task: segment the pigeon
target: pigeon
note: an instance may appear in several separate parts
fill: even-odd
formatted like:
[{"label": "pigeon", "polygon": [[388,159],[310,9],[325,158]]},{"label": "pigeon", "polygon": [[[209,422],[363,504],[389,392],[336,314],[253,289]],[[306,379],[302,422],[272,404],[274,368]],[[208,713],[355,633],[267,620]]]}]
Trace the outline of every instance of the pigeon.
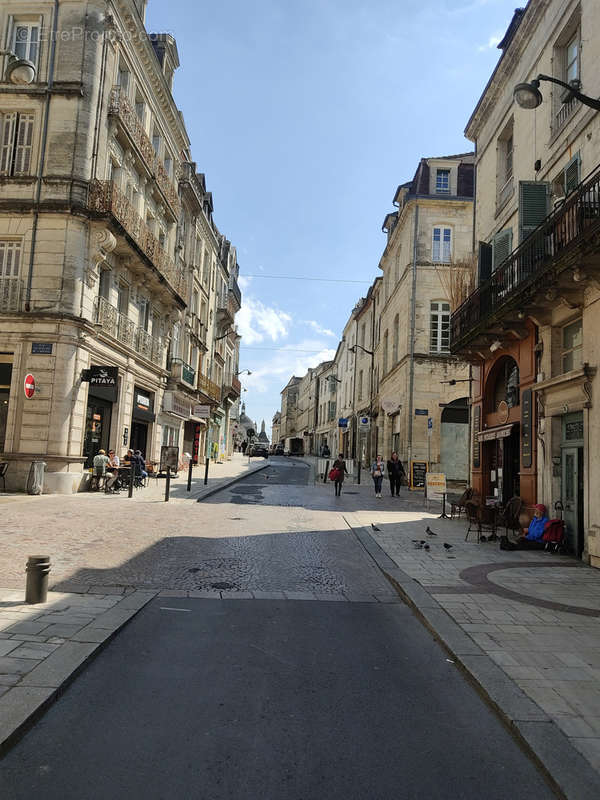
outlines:
[{"label": "pigeon", "polygon": [[430,548],[429,544],[425,544],[424,547],[425,550],[428,551],[430,550]]},{"label": "pigeon", "polygon": [[432,536],[437,536],[437,533],[433,532],[427,525],[426,530],[427,535]]},{"label": "pigeon", "polygon": [[380,531],[380,528],[379,528],[375,525],[372,523],[371,524],[372,529],[376,531]]},{"label": "pigeon", "polygon": [[415,549],[423,549],[423,544],[419,543],[415,543]]},{"label": "pigeon", "polygon": [[453,547],[452,545],[447,543],[443,543],[443,547],[447,550],[449,550]]}]

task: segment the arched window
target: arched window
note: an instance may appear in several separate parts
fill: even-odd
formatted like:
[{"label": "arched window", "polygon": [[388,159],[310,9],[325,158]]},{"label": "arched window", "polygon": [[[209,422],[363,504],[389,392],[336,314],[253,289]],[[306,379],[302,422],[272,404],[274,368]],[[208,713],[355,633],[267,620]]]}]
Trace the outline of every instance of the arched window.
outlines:
[{"label": "arched window", "polygon": [[520,405],[519,388],[520,379],[518,366],[515,360],[510,357],[506,357],[499,365],[494,386],[494,406],[493,411],[497,411],[501,401],[505,401],[510,408]]},{"label": "arched window", "polygon": [[399,331],[399,315],[397,314],[394,319],[392,341],[392,367],[398,363],[398,353]]}]

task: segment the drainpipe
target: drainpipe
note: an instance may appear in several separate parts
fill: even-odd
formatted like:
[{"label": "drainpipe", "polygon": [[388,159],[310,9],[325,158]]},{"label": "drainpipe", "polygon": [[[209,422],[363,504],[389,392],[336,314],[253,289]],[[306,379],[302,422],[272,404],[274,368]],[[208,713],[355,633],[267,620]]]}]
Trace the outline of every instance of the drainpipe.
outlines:
[{"label": "drainpipe", "polygon": [[409,469],[413,454],[412,447],[413,432],[414,372],[415,335],[416,315],[416,289],[417,267],[417,258],[418,224],[419,208],[417,202],[415,202],[413,242],[412,277],[410,322],[410,339],[409,343],[410,363],[409,375],[408,442],[407,448],[408,462]]},{"label": "drainpipe", "polygon": [[50,105],[54,79],[54,71],[57,35],[59,0],[54,0],[54,7],[48,71],[48,84],[47,84],[41,144],[41,149],[37,179],[36,194],[31,238],[30,253],[26,291],[25,311],[29,312],[31,308],[31,289],[39,219],[39,208],[40,204],[47,143]]}]

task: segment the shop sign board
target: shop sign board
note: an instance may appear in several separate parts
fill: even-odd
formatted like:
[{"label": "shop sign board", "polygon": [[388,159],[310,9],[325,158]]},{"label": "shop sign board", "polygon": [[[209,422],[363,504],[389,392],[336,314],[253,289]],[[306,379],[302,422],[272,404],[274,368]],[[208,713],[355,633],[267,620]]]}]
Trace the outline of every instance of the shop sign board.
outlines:
[{"label": "shop sign board", "polygon": [[47,342],[32,342],[31,349],[31,354],[44,355],[51,355],[53,351],[53,343]]},{"label": "shop sign board", "polygon": [[211,415],[211,405],[193,405],[193,416],[203,419],[208,419]]},{"label": "shop sign board", "polygon": [[418,461],[414,460],[410,462],[410,480],[409,489],[423,489],[425,486],[426,478],[428,467],[428,461]]},{"label": "shop sign board", "polygon": [[366,431],[370,430],[370,418],[365,416],[366,417],[361,417],[359,420],[359,424],[358,426],[360,431]]},{"label": "shop sign board", "polygon": [[194,429],[193,449],[192,456],[192,460],[194,464],[199,464],[199,451],[201,432],[204,426],[200,423],[196,423]]},{"label": "shop sign board", "polygon": [[428,409],[421,409],[415,408],[414,412],[415,416],[428,416]]},{"label": "shop sign board", "polygon": [[114,402],[117,400],[118,386],[118,368],[100,365],[91,365],[89,369],[84,372],[83,379],[88,381],[90,386],[90,394],[97,395],[102,397],[110,402]]},{"label": "shop sign board", "polygon": [[24,391],[26,398],[31,399],[34,395],[36,387],[35,380],[34,376],[30,373],[25,376],[24,383]]},{"label": "shop sign board", "polygon": [[347,428],[348,426],[348,419],[346,418],[339,418],[338,421],[338,427],[343,428]]},{"label": "shop sign board", "polygon": [[473,409],[472,438],[472,464],[473,468],[478,469],[480,468],[480,447],[479,436],[481,420],[481,406],[477,405]]},{"label": "shop sign board", "polygon": [[179,459],[179,447],[170,445],[161,445],[160,466],[160,472],[165,473],[169,466],[171,473],[176,473],[178,469]]},{"label": "shop sign board", "polygon": [[426,496],[428,500],[439,500],[441,501],[446,493],[446,475],[442,473],[434,473],[426,472]]},{"label": "shop sign board", "polygon": [[163,411],[176,415],[185,419],[189,419],[190,415],[190,407],[189,403],[182,402],[177,397],[174,392],[165,392],[163,398]]},{"label": "shop sign board", "polygon": [[532,389],[527,389],[522,392],[521,401],[521,456],[523,468],[529,469],[532,465]]}]

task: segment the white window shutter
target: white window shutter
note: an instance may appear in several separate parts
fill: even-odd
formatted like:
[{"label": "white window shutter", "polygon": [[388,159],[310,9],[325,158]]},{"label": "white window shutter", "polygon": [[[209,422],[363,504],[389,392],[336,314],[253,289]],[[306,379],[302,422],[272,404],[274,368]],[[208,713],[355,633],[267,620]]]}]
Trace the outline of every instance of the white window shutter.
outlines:
[{"label": "white window shutter", "polygon": [[433,228],[432,247],[432,261],[436,263],[440,261],[441,251],[441,229],[437,228]]},{"label": "white window shutter", "polygon": [[21,114],[19,117],[13,175],[29,175],[31,171],[32,147],[34,114]]},{"label": "white window shutter", "polygon": [[0,125],[0,175],[8,175],[11,173],[12,159],[14,148],[15,131],[17,116],[16,112],[2,114]]}]

